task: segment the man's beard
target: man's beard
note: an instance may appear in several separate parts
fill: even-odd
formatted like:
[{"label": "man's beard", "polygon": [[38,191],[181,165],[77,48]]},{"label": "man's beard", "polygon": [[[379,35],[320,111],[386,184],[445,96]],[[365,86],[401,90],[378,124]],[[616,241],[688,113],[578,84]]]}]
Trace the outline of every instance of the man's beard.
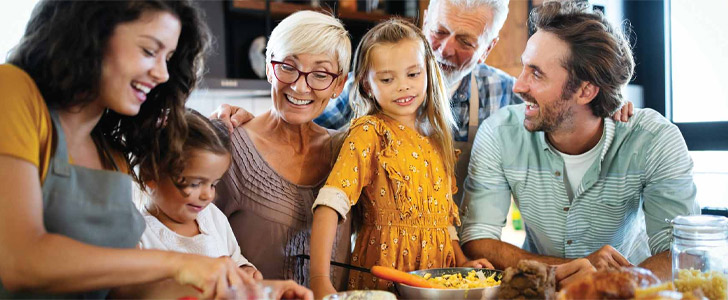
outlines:
[{"label": "man's beard", "polygon": [[528,126],[524,118],[524,127],[531,132],[541,131],[549,133],[565,127],[569,127],[572,121],[573,113],[572,108],[567,101],[571,98],[571,95],[562,95],[558,101],[554,101],[547,105],[543,105],[537,102],[536,99],[527,93],[519,93],[520,96],[526,101],[537,104],[539,107],[538,116],[534,119],[528,119],[532,125]]},{"label": "man's beard", "polygon": [[462,68],[455,65],[443,59],[438,57],[437,62],[440,67],[447,87],[456,89],[458,87],[452,86],[455,84],[471,71],[472,68]]}]

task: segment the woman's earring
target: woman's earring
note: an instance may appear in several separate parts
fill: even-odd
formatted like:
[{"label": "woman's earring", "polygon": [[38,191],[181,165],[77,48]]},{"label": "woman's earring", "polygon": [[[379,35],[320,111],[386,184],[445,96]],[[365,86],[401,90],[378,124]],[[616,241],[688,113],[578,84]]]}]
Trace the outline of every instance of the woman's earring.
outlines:
[{"label": "woman's earring", "polygon": [[337,97],[336,93],[333,93],[332,97],[331,98],[333,99]]}]

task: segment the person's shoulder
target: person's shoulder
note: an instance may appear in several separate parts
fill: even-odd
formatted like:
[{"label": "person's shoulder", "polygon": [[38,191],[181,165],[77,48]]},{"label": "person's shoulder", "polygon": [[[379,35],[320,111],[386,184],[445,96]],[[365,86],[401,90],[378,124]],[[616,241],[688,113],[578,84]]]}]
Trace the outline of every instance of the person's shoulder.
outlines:
[{"label": "person's shoulder", "polygon": [[624,123],[618,122],[621,127],[631,130],[646,131],[654,135],[656,135],[667,130],[677,130],[677,126],[675,125],[657,111],[648,108],[640,109],[636,108],[633,115],[628,122]]},{"label": "person's shoulder", "polygon": [[[30,76],[30,75],[20,68],[10,64],[0,64],[0,90],[5,96],[20,93],[30,96],[39,96],[40,94],[34,80]],[[5,99],[9,97],[1,97]]]},{"label": "person's shoulder", "polygon": [[474,71],[477,78],[478,77],[487,77],[492,80],[495,79],[500,81],[509,82],[511,83],[515,82],[515,78],[509,74],[502,70],[488,65],[483,63],[477,65]]},{"label": "person's shoulder", "polygon": [[506,126],[510,127],[515,126],[523,126],[523,122],[525,117],[524,113],[525,109],[525,104],[519,104],[515,105],[509,105],[504,107],[500,109],[494,113],[483,122],[493,128],[503,127]]},{"label": "person's shoulder", "polygon": [[368,141],[380,139],[382,137],[387,137],[392,130],[391,125],[382,118],[376,115],[367,115],[355,119],[351,121],[351,124],[347,132],[347,139],[355,138],[356,140],[363,141]]},{"label": "person's shoulder", "polygon": [[20,68],[14,65],[10,64],[0,64],[0,76],[3,80],[9,80],[16,79],[22,81],[28,80],[32,81],[30,75]]},{"label": "person's shoulder", "polygon": [[214,203],[210,203],[205,210],[202,211],[206,213],[210,215],[208,216],[215,218],[215,219],[220,218],[226,219],[225,215]]},{"label": "person's shoulder", "polygon": [[385,128],[389,126],[383,119],[378,116],[374,115],[367,115],[355,119],[351,121],[350,130],[360,129],[366,127],[374,126],[378,129],[379,128]]}]

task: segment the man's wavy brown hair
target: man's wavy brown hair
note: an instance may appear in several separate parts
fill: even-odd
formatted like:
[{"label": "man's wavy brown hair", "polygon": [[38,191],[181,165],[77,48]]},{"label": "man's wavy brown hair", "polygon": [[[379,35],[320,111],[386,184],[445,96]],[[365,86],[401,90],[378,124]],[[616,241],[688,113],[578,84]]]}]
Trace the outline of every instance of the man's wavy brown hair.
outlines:
[{"label": "man's wavy brown hair", "polygon": [[[8,62],[21,68],[33,78],[49,108],[64,109],[88,104],[98,98],[104,56],[110,38],[118,25],[137,20],[146,12],[168,12],[178,18],[181,24],[181,31],[176,51],[167,64],[169,80],[152,89],[137,115],[125,116],[109,110],[102,117],[92,134],[100,154],[110,150],[124,155],[131,170],[134,166],[145,163],[155,170],[163,166],[168,167],[174,157],[181,156],[184,139],[187,134],[187,127],[184,117],[184,105],[187,98],[202,76],[204,56],[210,44],[210,34],[198,8],[188,1],[135,0],[125,1],[62,1],[46,0],[37,4],[20,42],[10,54]],[[105,168],[114,165],[110,157],[101,155]],[[168,145],[163,153],[159,145]],[[172,164],[172,168],[179,169],[178,165]],[[162,126],[167,134],[162,135]]]},{"label": "man's wavy brown hair", "polygon": [[600,11],[591,12],[587,2],[547,2],[533,10],[530,15],[530,22],[535,30],[541,30],[554,34],[567,43],[571,52],[564,62],[564,67],[569,72],[569,77],[564,87],[564,95],[569,95],[575,92],[582,82],[589,82],[600,88],[596,97],[591,101],[590,106],[594,115],[601,117],[609,117],[622,105],[623,97],[621,90],[631,79],[634,71],[634,63],[631,47],[621,31],[612,27]]}]

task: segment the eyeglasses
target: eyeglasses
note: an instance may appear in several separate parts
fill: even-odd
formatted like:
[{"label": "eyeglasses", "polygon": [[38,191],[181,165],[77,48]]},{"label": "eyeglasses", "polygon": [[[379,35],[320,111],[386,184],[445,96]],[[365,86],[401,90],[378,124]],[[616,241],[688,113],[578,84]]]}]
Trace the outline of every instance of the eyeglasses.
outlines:
[{"label": "eyeglasses", "polygon": [[297,68],[290,64],[278,61],[271,61],[275,77],[281,82],[287,84],[293,84],[302,76],[304,76],[306,84],[313,90],[324,90],[330,87],[333,82],[340,75],[338,74],[322,71],[303,72],[297,69]]}]

